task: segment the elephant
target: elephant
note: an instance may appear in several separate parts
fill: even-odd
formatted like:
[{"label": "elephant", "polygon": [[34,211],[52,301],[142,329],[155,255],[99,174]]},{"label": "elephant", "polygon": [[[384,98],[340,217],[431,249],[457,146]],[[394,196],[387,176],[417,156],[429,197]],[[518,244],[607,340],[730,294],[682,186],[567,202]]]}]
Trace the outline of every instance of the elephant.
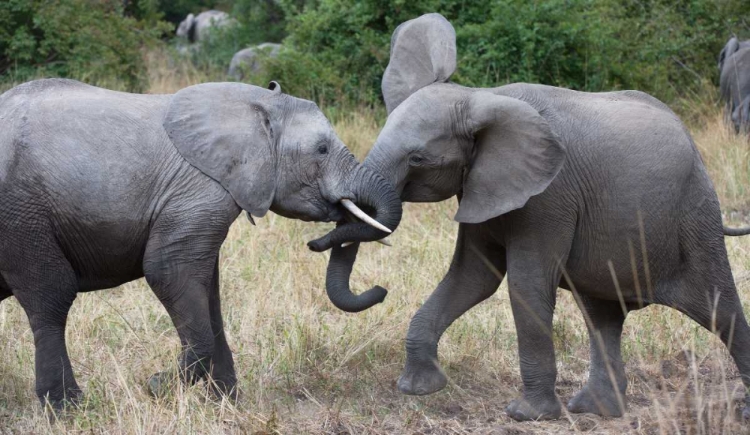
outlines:
[{"label": "elephant", "polygon": [[231,60],[227,75],[238,81],[244,80],[246,72],[252,73],[256,73],[260,71],[262,66],[259,56],[260,52],[272,58],[277,57],[281,49],[281,44],[273,43],[263,43],[256,46],[243,49],[234,54]]},{"label": "elephant", "polygon": [[737,133],[741,133],[746,134],[750,132],[750,95],[747,95],[740,104],[736,107],[731,116],[731,120]]},{"label": "elephant", "polygon": [[720,54],[718,65],[720,72],[720,92],[722,100],[726,102],[727,114],[732,114],[746,96],[750,95],[750,40],[740,41],[734,36],[728,42]]},{"label": "elephant", "polygon": [[[523,393],[505,408],[514,420],[556,419],[562,414],[555,388],[557,370],[551,333],[557,287],[571,291],[585,317],[590,339],[590,370],[587,383],[567,404],[569,412],[621,416],[626,408],[626,376],[620,347],[622,327],[628,313],[655,303],[675,308],[708,329],[716,331],[737,364],[745,386],[750,388],[750,331],[736,290],[723,236],[750,234],[750,228],[724,228],[718,198],[698,151],[683,123],[664,103],[640,91],[590,93],[537,84],[516,83],[494,88],[469,88],[449,81],[456,68],[456,31],[442,15],[432,13],[400,24],[392,34],[390,59],[381,82],[388,117],[363,165],[380,173],[405,202],[437,202],[456,196],[459,204],[455,219],[459,224],[455,253],[445,276],[411,321],[406,339],[406,364],[396,386],[404,394],[423,395],[443,389],[448,381],[438,362],[438,341],[446,329],[466,311],[494,294],[506,276],[516,329]],[[312,250],[332,249],[326,283],[328,290],[346,291],[358,244],[342,248],[324,237],[308,243]]]},{"label": "elephant", "polygon": [[176,31],[176,36],[187,39],[190,43],[200,42],[204,40],[212,27],[222,27],[233,24],[235,21],[225,12],[214,10],[210,10],[202,12],[196,16],[191,13],[180,23]]},{"label": "elephant", "polygon": [[[205,83],[188,87],[170,95],[139,95],[106,90],[68,79],[44,79],[20,85],[0,95],[0,204],[0,301],[14,295],[28,316],[35,343],[36,395],[56,411],[76,402],[82,393],[75,380],[65,344],[65,320],[78,293],[110,288],[143,277],[171,316],[183,347],[179,362],[182,381],[191,383],[211,377],[211,392],[236,397],[236,378],[232,355],[224,334],[219,294],[219,250],[232,223],[244,209],[251,222],[271,210],[281,216],[309,221],[340,221],[355,211],[364,219],[333,230],[338,241],[378,240],[399,225],[402,204],[390,185],[374,172],[363,167],[340,140],[316,104],[284,94],[276,81],[265,88],[238,83]],[[167,376],[161,372],[147,382],[157,392]],[[361,211],[360,206],[375,214],[373,218]]]}]

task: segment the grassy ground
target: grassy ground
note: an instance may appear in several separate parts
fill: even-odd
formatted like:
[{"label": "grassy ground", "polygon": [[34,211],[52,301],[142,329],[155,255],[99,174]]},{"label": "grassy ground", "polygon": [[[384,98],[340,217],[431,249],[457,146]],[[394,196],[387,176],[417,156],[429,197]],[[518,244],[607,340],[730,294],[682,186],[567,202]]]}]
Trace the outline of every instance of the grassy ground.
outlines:
[{"label": "grassy ground", "polygon": [[[555,422],[515,423],[504,414],[504,408],[520,391],[515,331],[505,283],[495,295],[459,319],[441,340],[439,355],[451,382],[445,390],[423,398],[399,395],[394,384],[404,363],[403,343],[409,320],[446,272],[458,227],[451,219],[457,206],[453,200],[435,204],[406,204],[402,225],[392,237],[393,249],[370,243],[361,249],[353,280],[358,291],[376,283],[392,290],[384,303],[356,316],[335,310],[324,294],[324,275],[328,255],[309,252],[304,243],[326,232],[332,225],[301,223],[270,214],[253,227],[244,219],[237,219],[225,243],[221,262],[223,311],[230,345],[233,349],[243,397],[238,403],[218,402],[207,397],[202,385],[177,390],[172,396],[155,402],[142,388],[149,374],[174,366],[179,348],[177,335],[166,312],[142,280],[111,290],[80,295],[72,310],[67,329],[68,346],[78,381],[86,392],[81,411],[55,423],[48,423],[34,395],[33,340],[25,315],[13,298],[0,304],[0,433],[110,432],[115,433],[430,433],[485,433],[508,434],[578,432],[603,433],[730,433],[743,431],[733,418],[737,408],[732,399],[741,391],[736,369],[718,339],[674,310],[653,306],[630,315],[625,327],[623,349],[627,363],[629,411],[622,419],[605,419],[587,415],[567,415]],[[749,143],[725,131],[718,109],[708,109],[690,127],[713,178],[729,218],[743,220],[750,205]],[[564,403],[585,383],[588,369],[588,342],[584,321],[569,293],[560,290],[553,331],[558,359],[558,394]],[[335,129],[360,159],[378,134],[380,114],[361,110],[335,115]],[[152,53],[152,92],[172,92],[189,84],[215,78]],[[745,276],[750,266],[750,239],[727,238],[727,247],[736,277]],[[750,308],[750,289],[739,287],[746,308]]]}]

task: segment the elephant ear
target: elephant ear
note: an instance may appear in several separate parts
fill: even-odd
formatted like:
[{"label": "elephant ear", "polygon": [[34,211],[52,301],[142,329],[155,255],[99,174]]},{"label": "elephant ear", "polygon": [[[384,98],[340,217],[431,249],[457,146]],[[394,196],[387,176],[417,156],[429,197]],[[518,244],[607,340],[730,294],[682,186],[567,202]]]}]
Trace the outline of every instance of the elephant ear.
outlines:
[{"label": "elephant ear", "polygon": [[718,63],[718,67],[720,71],[721,71],[726,60],[740,48],[740,44],[736,36],[730,39],[726,44],[725,47],[721,50]]},{"label": "elephant ear", "polygon": [[181,37],[186,37],[190,39],[190,36],[192,32],[193,27],[195,23],[195,18],[194,14],[190,13],[179,25],[176,34]]},{"label": "elephant ear", "polygon": [[276,108],[281,97],[277,92],[241,83],[206,83],[182,89],[173,96],[163,123],[167,134],[181,156],[190,164],[219,183],[228,191],[239,206],[254,216],[263,217],[271,206],[276,187],[275,143],[281,127],[276,115],[282,112]]},{"label": "elephant ear", "polygon": [[456,41],[455,31],[451,24],[441,15],[436,13],[430,13],[403,23],[397,27],[392,36],[389,63],[384,73],[381,86],[387,110],[389,114],[402,102],[416,91],[432,83],[447,81],[456,69]]},{"label": "elephant ear", "polygon": [[480,223],[524,206],[529,198],[544,191],[557,175],[565,160],[566,152],[546,121],[535,109],[523,101],[486,92],[475,92],[469,99],[464,110],[468,115],[470,129],[474,136],[474,147],[471,165],[465,177],[459,208],[454,220],[463,223]]}]

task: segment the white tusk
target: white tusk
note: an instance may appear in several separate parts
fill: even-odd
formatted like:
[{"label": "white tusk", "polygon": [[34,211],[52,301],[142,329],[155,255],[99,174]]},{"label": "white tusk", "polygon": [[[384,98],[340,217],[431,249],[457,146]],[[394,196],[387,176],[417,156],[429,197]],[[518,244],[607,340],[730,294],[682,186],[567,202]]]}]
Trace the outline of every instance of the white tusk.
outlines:
[{"label": "white tusk", "polygon": [[[388,239],[386,238],[382,239],[381,239],[374,241],[376,242],[384,245],[390,247],[392,247],[392,245]],[[355,243],[356,242],[345,242],[340,246],[343,248],[347,247]]]},{"label": "white tusk", "polygon": [[343,206],[355,216],[365,223],[375,228],[390,234],[392,231],[368,215],[356,206],[351,200],[347,199],[342,199],[341,202]]}]

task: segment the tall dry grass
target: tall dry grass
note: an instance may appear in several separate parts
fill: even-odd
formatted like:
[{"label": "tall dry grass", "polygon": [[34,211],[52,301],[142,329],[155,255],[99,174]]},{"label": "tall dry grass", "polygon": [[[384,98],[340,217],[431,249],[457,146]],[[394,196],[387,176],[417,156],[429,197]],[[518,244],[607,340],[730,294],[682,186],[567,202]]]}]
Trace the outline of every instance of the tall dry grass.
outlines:
[{"label": "tall dry grass", "polygon": [[[237,404],[207,398],[203,385],[181,387],[169,397],[152,401],[142,388],[149,374],[174,366],[180,346],[167,313],[142,280],[112,290],[79,295],[68,321],[67,338],[72,364],[86,395],[79,411],[50,424],[34,397],[33,338],[23,311],[13,298],[0,304],[0,433],[106,432],[111,433],[434,433],[549,433],[572,432],[611,433],[730,433],[744,430],[733,418],[741,387],[736,369],[718,339],[675,311],[662,307],[650,307],[630,315],[624,331],[623,352],[627,362],[629,411],[624,418],[612,419],[566,414],[559,422],[514,423],[502,409],[520,390],[515,330],[505,283],[495,295],[460,318],[443,337],[438,354],[451,381],[444,391],[425,397],[406,397],[396,392],[395,383],[404,362],[403,340],[411,317],[447,271],[458,226],[451,220],[457,206],[454,200],[436,204],[406,204],[403,222],[392,238],[393,249],[370,243],[362,248],[353,278],[356,291],[377,283],[391,290],[384,303],[357,315],[341,313],[330,304],[323,289],[328,254],[316,254],[306,250],[305,242],[323,234],[331,225],[302,223],[270,214],[253,227],[244,218],[235,222],[223,247],[221,262],[223,313],[243,395]],[[713,178],[723,204],[742,220],[749,201],[748,141],[734,136],[723,126],[719,109],[708,108],[691,131]],[[558,361],[558,394],[564,403],[586,382],[588,367],[588,339],[583,319],[568,291],[560,291],[553,329]],[[382,118],[379,111],[364,109],[336,115],[334,125],[339,135],[360,159],[377,137]],[[171,92],[193,83],[215,79],[163,54],[151,53],[153,93]],[[750,238],[728,238],[727,245],[734,272],[750,270]],[[750,307],[750,293],[743,287],[739,288],[746,307]]]}]

